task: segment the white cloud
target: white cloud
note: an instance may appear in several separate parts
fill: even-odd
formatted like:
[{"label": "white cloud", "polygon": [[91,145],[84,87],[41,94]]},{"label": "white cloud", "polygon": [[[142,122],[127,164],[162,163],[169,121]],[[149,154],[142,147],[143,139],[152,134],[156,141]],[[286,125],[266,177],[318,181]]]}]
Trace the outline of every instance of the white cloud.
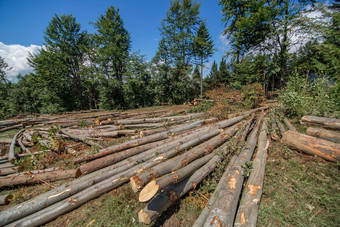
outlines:
[{"label": "white cloud", "polygon": [[0,56],[4,58],[4,59],[7,63],[12,69],[7,73],[8,77],[7,77],[10,81],[14,81],[16,80],[16,76],[20,73],[23,75],[32,72],[32,68],[28,65],[27,57],[29,56],[29,53],[37,53],[41,48],[41,46],[35,45],[31,45],[27,47],[22,45],[16,44],[7,45],[1,42],[0,43]]},{"label": "white cloud", "polygon": [[226,35],[223,35],[222,31],[221,34],[219,36],[219,40],[221,48],[223,51],[229,50],[229,48],[230,42]]}]

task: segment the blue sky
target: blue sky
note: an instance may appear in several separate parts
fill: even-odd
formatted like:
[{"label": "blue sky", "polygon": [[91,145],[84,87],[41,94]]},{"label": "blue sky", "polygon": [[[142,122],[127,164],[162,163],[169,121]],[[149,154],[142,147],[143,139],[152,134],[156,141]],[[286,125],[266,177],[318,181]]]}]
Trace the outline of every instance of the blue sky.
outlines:
[{"label": "blue sky", "polygon": [[[43,32],[54,15],[71,14],[76,17],[82,28],[93,34],[94,31],[93,26],[88,22],[95,22],[100,15],[105,13],[108,7],[113,6],[120,9],[120,14],[125,24],[125,28],[130,32],[132,43],[132,51],[139,51],[150,60],[156,53],[160,36],[159,28],[161,20],[165,18],[166,12],[170,5],[170,0],[28,0],[0,0],[0,56],[4,57],[13,68],[8,74],[13,79],[18,72],[26,73],[30,71],[25,61],[24,53],[28,51],[37,51],[44,43],[43,36]],[[201,0],[200,17],[206,20],[207,26],[210,33],[215,44],[216,52],[210,60],[210,65],[214,59],[219,63],[227,47],[227,40],[220,35],[224,28],[221,22],[222,17],[220,13],[221,8],[218,4],[218,0]]]}]

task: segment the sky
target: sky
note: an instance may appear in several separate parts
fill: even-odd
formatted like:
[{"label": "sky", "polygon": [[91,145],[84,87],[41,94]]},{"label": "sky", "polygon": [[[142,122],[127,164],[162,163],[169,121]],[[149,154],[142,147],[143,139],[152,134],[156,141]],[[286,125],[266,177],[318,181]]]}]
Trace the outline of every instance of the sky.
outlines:
[{"label": "sky", "polygon": [[[161,20],[166,18],[166,12],[170,5],[170,0],[28,0],[0,0],[0,56],[2,56],[12,69],[8,73],[8,79],[14,82],[18,73],[25,74],[31,72],[32,70],[27,63],[28,52],[35,53],[44,45],[44,31],[54,15],[71,14],[76,17],[77,21],[81,24],[82,29],[86,30],[91,33],[95,31],[93,27],[89,22],[93,22],[111,6],[119,8],[121,17],[125,23],[125,27],[130,33],[132,44],[131,52],[139,51],[150,61],[155,54],[158,47],[158,41],[161,39],[159,29]],[[221,21],[221,8],[218,4],[218,0],[200,0],[201,4],[200,11],[200,17],[205,20],[208,29],[217,50],[207,65],[206,74],[211,70],[207,67],[210,67],[214,59],[219,64],[228,46],[228,40],[222,34],[224,27]]]}]

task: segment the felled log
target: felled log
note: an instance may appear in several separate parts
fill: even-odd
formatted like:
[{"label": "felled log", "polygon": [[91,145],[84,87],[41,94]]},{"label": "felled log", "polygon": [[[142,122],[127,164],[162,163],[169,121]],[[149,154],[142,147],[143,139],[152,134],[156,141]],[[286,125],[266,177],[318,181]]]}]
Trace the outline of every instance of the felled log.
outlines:
[{"label": "felled log", "polygon": [[135,119],[127,120],[129,119],[123,120],[119,120],[114,123],[119,125],[124,124],[132,124],[151,123],[155,123],[165,121],[175,122],[181,120],[185,119],[186,120],[193,119],[201,117],[205,115],[204,113],[199,113],[195,114],[191,114],[182,116],[178,116],[159,118],[151,118]]},{"label": "felled log", "polygon": [[150,224],[153,221],[162,213],[167,209],[175,202],[179,199],[189,191],[196,188],[196,187],[207,175],[213,171],[217,164],[217,162],[221,160],[221,156],[215,155],[209,162],[199,169],[191,176],[185,180],[178,183],[170,186],[164,191],[153,199],[147,206],[138,213],[138,217],[139,221],[146,224]]},{"label": "felled log", "polygon": [[41,183],[45,181],[54,181],[63,179],[74,178],[76,177],[76,170],[70,169],[68,170],[61,170],[51,171],[43,173],[32,174],[28,171],[26,175],[19,175],[12,176],[10,175],[0,179],[0,188],[4,187],[8,187],[20,185],[31,184]]},{"label": "felled log", "polygon": [[136,128],[155,128],[164,126],[163,124],[159,123],[150,123],[148,124],[138,124],[124,125],[120,125],[124,128],[121,129]]},{"label": "felled log", "polygon": [[11,144],[12,140],[13,139],[0,139],[0,144]]},{"label": "felled log", "polygon": [[8,194],[6,195],[1,195],[0,198],[0,205],[6,205],[10,203],[13,198],[13,195],[12,194]]},{"label": "felled log", "polygon": [[162,176],[156,179],[149,182],[143,189],[140,193],[139,197],[139,201],[142,202],[146,202],[153,198],[156,194],[165,188],[172,184],[178,183],[186,178],[191,175],[194,171],[198,169],[205,164],[214,157],[215,153],[212,153],[208,155],[201,158],[178,170]]},{"label": "felled log", "polygon": [[11,167],[15,167],[16,166],[11,163],[7,161],[8,162],[1,163],[0,165],[0,169]]},{"label": "felled log", "polygon": [[258,133],[261,121],[263,117],[263,112],[259,118],[256,125],[248,137],[246,144],[242,150],[241,154],[237,158],[228,175],[227,182],[227,186],[225,190],[221,190],[218,196],[214,205],[213,205],[204,225],[205,226],[231,226],[233,225],[239,198],[240,196],[244,179],[244,171],[243,167],[247,161],[250,161],[256,146],[257,142]]},{"label": "felled log", "polygon": [[[130,179],[130,184],[134,192],[138,192],[143,186],[155,178],[177,170],[187,165],[187,164],[200,157],[211,152],[215,148],[222,144],[233,135],[235,134],[238,129],[242,126],[242,123],[239,123],[227,129],[222,133],[217,129],[213,130],[209,130],[205,135],[210,134],[216,137],[209,140],[190,150],[185,153],[151,168],[140,173]],[[199,141],[201,144],[202,140]]]},{"label": "felled log", "polygon": [[286,117],[285,118],[284,116],[283,121],[287,127],[290,131],[298,131],[296,129]]},{"label": "felled log", "polygon": [[306,134],[312,136],[316,137],[330,141],[337,143],[340,143],[340,133],[333,131],[321,128],[318,128],[311,127],[307,128]]},{"label": "felled log", "polygon": [[271,131],[270,136],[272,140],[276,141],[280,139],[280,138],[276,131],[277,127],[277,125],[275,121],[271,121]]},{"label": "felled log", "polygon": [[40,164],[38,159],[36,157],[30,150],[31,149],[26,148],[22,141],[23,137],[21,136],[20,136],[17,141],[22,150],[29,154],[30,154],[31,158],[34,160],[35,164]]},{"label": "felled log", "polygon": [[281,136],[283,137],[286,131],[286,130],[281,122],[277,119],[276,118],[276,123],[279,129]]},{"label": "felled log", "polygon": [[283,143],[293,149],[295,149],[306,153],[309,154],[318,156],[326,160],[334,162],[340,161],[340,144],[336,143],[326,140],[310,136],[296,132],[291,131],[287,131],[284,136],[283,139]]},{"label": "felled log", "polygon": [[17,129],[22,127],[22,124],[18,124],[16,125],[10,126],[3,128],[0,129],[0,133],[14,129]]},{"label": "felled log", "polygon": [[305,116],[300,120],[301,124],[312,125],[319,126],[330,129],[340,130],[340,119],[328,118],[324,117],[310,116]]},{"label": "felled log", "polygon": [[[0,170],[0,176],[5,176],[15,173],[17,173],[18,167],[6,167],[1,169]],[[1,184],[3,178],[1,178],[0,181],[0,186]]]},{"label": "felled log", "polygon": [[101,150],[96,154],[92,155],[88,155],[74,160],[74,163],[79,163],[85,161],[87,161],[106,156],[106,155],[138,146],[148,143],[154,142],[168,138],[168,136],[174,133],[178,133],[187,130],[203,125],[205,122],[204,120],[200,120],[189,124],[179,126],[168,131],[159,133],[145,137],[133,140],[128,141],[124,143],[109,147]]},{"label": "felled log", "polygon": [[17,142],[17,139],[21,134],[24,130],[20,130],[20,131],[16,133],[12,139],[12,141],[9,149],[8,158],[9,162],[13,163],[16,158],[15,155],[15,146]]},{"label": "felled log", "polygon": [[225,187],[228,185],[224,182],[227,182],[230,171],[236,160],[237,156],[234,155],[230,161],[221,178],[219,181],[218,185],[216,187],[214,192],[210,198],[208,202],[205,206],[201,213],[193,225],[193,227],[202,227],[205,222],[210,212],[212,206],[214,205],[221,190],[225,190]]},{"label": "felled log", "polygon": [[70,133],[63,129],[62,128],[61,132],[66,135],[75,140],[83,142],[91,146],[96,146],[94,147],[102,148],[103,146],[97,143],[91,141],[82,136],[77,135],[73,134]]},{"label": "felled log", "polygon": [[241,142],[244,142],[245,141],[248,134],[251,129],[250,126],[251,128],[252,122],[253,122],[255,117],[255,113],[252,113],[251,117],[247,124],[243,134],[242,134],[241,138]]},{"label": "felled log", "polygon": [[262,194],[263,183],[265,174],[265,168],[266,164],[267,152],[269,145],[269,140],[266,133],[267,129],[267,124],[264,120],[258,139],[258,146],[257,153],[252,166],[252,171],[249,177],[243,193],[242,197],[237,213],[235,220],[234,226],[256,226],[259,206]]}]

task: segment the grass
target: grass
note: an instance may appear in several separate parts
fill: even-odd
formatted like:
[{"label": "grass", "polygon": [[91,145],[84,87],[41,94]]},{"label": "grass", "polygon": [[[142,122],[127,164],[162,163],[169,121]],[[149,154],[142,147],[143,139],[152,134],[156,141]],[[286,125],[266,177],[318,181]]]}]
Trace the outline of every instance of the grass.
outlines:
[{"label": "grass", "polygon": [[340,221],[339,217],[340,211],[340,194],[339,196],[340,183],[339,164],[330,163],[318,158],[298,153],[276,142],[274,142],[271,146],[266,168],[266,175],[263,190],[263,194],[259,212],[258,222],[258,226],[340,226]]},{"label": "grass", "polygon": [[14,136],[19,130],[20,129],[13,129],[11,130],[10,130],[0,133],[0,138],[3,139],[10,139],[8,138],[12,139]]}]

